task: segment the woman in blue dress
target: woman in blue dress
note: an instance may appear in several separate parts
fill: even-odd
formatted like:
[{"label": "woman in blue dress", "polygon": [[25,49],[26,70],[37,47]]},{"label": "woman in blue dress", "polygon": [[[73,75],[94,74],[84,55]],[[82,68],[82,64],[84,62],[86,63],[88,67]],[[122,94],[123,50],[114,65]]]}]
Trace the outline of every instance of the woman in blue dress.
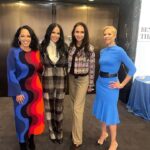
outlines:
[{"label": "woman in blue dress", "polygon": [[[119,89],[121,89],[130,81],[136,70],[134,64],[124,50],[124,49],[116,45],[115,41],[117,32],[116,28],[112,26],[105,26],[103,30],[104,40],[106,47],[100,51],[100,60],[99,58],[100,69],[99,76],[96,83],[96,95],[93,107],[93,113],[96,118],[101,121],[101,133],[100,137],[97,142],[101,147],[108,136],[107,127],[107,125],[110,131],[111,141],[109,148],[109,150],[116,150],[118,146],[117,139],[116,141],[117,129],[117,124],[120,123],[119,118],[117,105],[119,94]],[[126,64],[124,65],[128,68],[128,72],[124,80],[120,83],[117,76],[121,63]]]}]

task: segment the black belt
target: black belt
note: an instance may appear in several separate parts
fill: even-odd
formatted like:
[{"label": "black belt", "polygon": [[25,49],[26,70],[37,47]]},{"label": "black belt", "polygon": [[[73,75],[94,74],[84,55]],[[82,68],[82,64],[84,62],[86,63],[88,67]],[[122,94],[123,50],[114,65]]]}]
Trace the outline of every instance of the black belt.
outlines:
[{"label": "black belt", "polygon": [[113,77],[117,77],[119,75],[117,73],[113,74],[109,74],[108,72],[104,72],[100,71],[99,75],[101,76],[99,77],[109,78]]},{"label": "black belt", "polygon": [[53,68],[66,67],[65,65],[61,64],[45,64],[45,66],[49,68],[53,67]]},{"label": "black belt", "polygon": [[88,74],[89,73],[85,74],[74,74],[70,73],[73,75],[74,75],[75,78],[87,76]]}]

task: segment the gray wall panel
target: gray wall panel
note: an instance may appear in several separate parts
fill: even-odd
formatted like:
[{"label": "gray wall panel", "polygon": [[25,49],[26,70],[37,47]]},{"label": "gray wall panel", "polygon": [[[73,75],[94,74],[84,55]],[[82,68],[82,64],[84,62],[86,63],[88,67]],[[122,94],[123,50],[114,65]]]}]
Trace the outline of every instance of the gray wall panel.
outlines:
[{"label": "gray wall panel", "polygon": [[[27,24],[32,27],[39,38],[40,42],[43,39],[46,29],[51,22],[54,21],[58,22],[62,27],[64,31],[65,35],[65,39],[68,44],[70,39],[72,29],[75,23],[79,21],[82,21],[87,24],[89,30],[91,43],[95,46],[96,58],[96,62],[98,62],[99,54],[99,49],[103,47],[102,28],[106,25],[117,25],[118,21],[116,18],[118,18],[118,6],[110,5],[94,5],[88,6],[75,4],[53,3],[55,4],[49,3],[43,3],[39,2],[35,4],[31,3],[14,3],[8,3],[0,4],[0,18],[1,22],[0,27],[0,61],[1,59],[0,66],[0,96],[7,96],[7,89],[6,66],[6,59],[8,51],[14,35],[18,27],[22,25]],[[99,68],[97,63],[96,65],[96,77]],[[53,7],[53,12],[52,10]]]},{"label": "gray wall panel", "polygon": [[39,4],[25,3],[3,3],[5,4],[0,4],[0,21],[1,19],[0,28],[0,75],[0,96],[7,96],[7,84],[6,65],[6,60],[8,52],[9,49],[14,35],[19,26],[27,24],[27,25],[31,26],[39,38],[40,42],[42,40],[45,33],[45,31],[47,27],[52,21],[52,15],[51,10],[52,12],[52,5],[50,4],[43,4],[37,3]]},{"label": "gray wall panel", "polygon": [[87,24],[89,31],[90,39],[91,43],[95,46],[96,49],[98,49],[104,46],[103,41],[102,30],[104,26],[109,25],[113,25],[117,26],[118,24],[118,19],[119,10],[118,6],[113,6],[101,5],[97,6],[75,5],[69,5],[63,4],[65,5],[57,5],[56,10],[56,21],[60,24],[62,25],[65,35],[66,40],[68,43],[68,38],[69,36],[70,38],[72,29],[75,23],[81,21]]}]

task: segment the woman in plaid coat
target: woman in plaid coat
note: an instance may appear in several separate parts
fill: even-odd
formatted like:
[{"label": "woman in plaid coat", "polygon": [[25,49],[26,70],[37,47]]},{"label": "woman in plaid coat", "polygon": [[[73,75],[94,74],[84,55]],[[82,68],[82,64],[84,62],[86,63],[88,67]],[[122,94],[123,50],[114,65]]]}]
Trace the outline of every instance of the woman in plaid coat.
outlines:
[{"label": "woman in plaid coat", "polygon": [[46,118],[48,122],[49,131],[49,135],[52,142],[58,142],[60,145],[63,141],[63,131],[62,127],[63,117],[63,104],[65,93],[65,85],[67,62],[67,53],[64,42],[64,36],[63,31],[60,25],[55,23],[53,23],[48,26],[45,36],[45,37],[41,44],[41,52],[43,60],[44,69],[43,76],[42,81],[43,79],[43,88],[44,96],[45,108]]},{"label": "woman in plaid coat", "polygon": [[88,30],[85,24],[81,22],[80,22],[76,24],[75,25],[72,31],[72,41],[69,48],[68,57],[68,62],[69,82],[69,90],[70,98],[72,102],[73,106],[73,115],[72,134],[73,146],[77,148],[78,147],[82,144],[83,121],[84,105],[85,105],[86,95],[87,91],[90,92],[93,90],[94,85],[95,65],[95,57],[94,48],[93,46],[89,44],[89,39]]}]

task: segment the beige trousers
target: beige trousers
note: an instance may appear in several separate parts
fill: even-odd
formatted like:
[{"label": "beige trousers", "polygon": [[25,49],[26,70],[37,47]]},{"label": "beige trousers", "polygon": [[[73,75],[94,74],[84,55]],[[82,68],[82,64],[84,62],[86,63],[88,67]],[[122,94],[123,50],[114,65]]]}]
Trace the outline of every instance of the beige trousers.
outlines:
[{"label": "beige trousers", "polygon": [[69,75],[69,92],[70,98],[72,102],[73,110],[73,116],[72,129],[72,133],[73,143],[76,144],[82,144],[83,125],[83,118],[84,108],[86,97],[87,90],[89,83],[89,77],[88,75],[86,76],[76,78],[72,75]]}]

